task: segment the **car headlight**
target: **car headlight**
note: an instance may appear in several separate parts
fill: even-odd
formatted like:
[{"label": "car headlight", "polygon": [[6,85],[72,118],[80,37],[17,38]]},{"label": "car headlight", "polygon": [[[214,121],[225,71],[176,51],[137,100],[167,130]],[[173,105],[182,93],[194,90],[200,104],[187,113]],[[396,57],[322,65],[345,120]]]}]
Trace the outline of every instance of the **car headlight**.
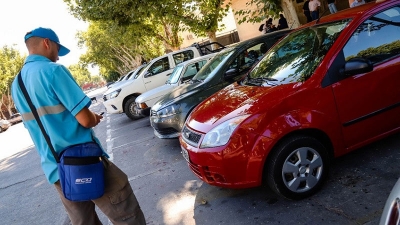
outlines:
[{"label": "car headlight", "polygon": [[248,117],[251,115],[243,115],[231,119],[226,121],[214,128],[206,134],[200,146],[200,148],[205,148],[221,146],[226,144],[229,140],[234,131],[239,124]]},{"label": "car headlight", "polygon": [[165,108],[157,112],[157,117],[161,118],[166,117],[168,117],[176,114],[181,113],[180,104],[175,104],[177,105],[172,105]]},{"label": "car headlight", "polygon": [[121,89],[118,89],[106,95],[105,96],[106,100],[113,99],[111,98],[116,98],[119,94],[121,91]]}]

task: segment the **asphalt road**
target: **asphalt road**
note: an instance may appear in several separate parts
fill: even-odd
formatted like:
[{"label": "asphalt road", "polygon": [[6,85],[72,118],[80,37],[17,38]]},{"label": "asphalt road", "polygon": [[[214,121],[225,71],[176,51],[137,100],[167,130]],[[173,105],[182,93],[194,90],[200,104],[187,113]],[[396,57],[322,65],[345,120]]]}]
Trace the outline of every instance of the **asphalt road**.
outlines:
[{"label": "asphalt road", "polygon": [[[328,180],[322,190],[312,197],[298,201],[292,201],[280,198],[267,188],[260,187],[248,189],[228,189],[211,186],[199,180],[189,169],[180,152],[180,147],[177,139],[166,140],[155,137],[148,118],[132,121],[123,114],[105,114],[105,118],[94,130],[116,165],[126,172],[146,218],[147,224],[156,225],[160,224],[175,225],[253,224],[337,224],[343,225],[378,224],[387,196],[400,175],[400,134],[387,138],[335,160]],[[33,224],[69,224],[68,219],[53,186],[48,184],[39,165],[39,158],[22,123],[14,126],[0,135],[0,224]],[[90,97],[97,96],[98,101],[91,106],[91,110],[98,112],[103,111],[101,95],[105,88],[88,94]],[[109,223],[106,217],[99,211],[101,221],[105,224]]]}]

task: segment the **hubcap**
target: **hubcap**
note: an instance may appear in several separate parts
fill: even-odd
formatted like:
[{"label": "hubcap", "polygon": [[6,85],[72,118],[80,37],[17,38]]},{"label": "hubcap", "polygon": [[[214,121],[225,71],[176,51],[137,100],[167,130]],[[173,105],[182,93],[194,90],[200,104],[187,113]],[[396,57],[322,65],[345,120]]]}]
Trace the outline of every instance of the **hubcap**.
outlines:
[{"label": "hubcap", "polygon": [[316,186],[321,178],[322,173],[323,169],[323,162],[321,157],[319,153],[315,150],[311,148],[307,147],[303,147],[295,150],[288,156],[284,162],[282,170],[282,175],[283,181],[287,188],[294,192],[304,192],[309,190]]},{"label": "hubcap", "polygon": [[139,115],[138,114],[138,110],[136,105],[134,101],[130,106],[129,109],[130,113],[135,116]]}]

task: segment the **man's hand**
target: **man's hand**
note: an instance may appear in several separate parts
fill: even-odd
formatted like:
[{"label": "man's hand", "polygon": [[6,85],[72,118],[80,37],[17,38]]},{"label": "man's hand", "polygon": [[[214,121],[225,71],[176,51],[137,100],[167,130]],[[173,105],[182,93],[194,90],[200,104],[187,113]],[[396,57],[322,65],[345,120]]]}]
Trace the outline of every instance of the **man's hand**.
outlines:
[{"label": "man's hand", "polygon": [[100,122],[103,117],[102,115],[97,115],[99,114],[94,113],[87,108],[85,107],[79,112],[78,113],[75,117],[81,125],[87,128],[91,128],[95,126]]}]

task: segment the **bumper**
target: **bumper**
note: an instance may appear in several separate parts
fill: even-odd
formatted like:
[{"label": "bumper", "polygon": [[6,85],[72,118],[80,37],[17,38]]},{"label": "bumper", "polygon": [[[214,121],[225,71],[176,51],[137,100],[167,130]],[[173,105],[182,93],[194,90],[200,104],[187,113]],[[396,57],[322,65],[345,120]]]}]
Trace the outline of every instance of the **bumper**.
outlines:
[{"label": "bumper", "polygon": [[122,104],[116,104],[119,102],[113,101],[112,99],[104,102],[103,103],[104,107],[105,106],[107,113],[113,114],[122,113],[123,111]]},{"label": "bumper", "polygon": [[141,109],[143,108],[138,108],[138,111],[140,115],[145,116],[149,116],[150,114],[151,107],[147,107],[149,108]]},{"label": "bumper", "polygon": [[182,114],[177,114],[169,117],[160,118],[153,116],[150,117],[150,123],[154,130],[154,134],[159,138],[166,138],[164,139],[171,138],[175,138],[179,137],[180,134],[183,126],[184,120],[183,122],[180,116]]},{"label": "bumper", "polygon": [[[179,139],[181,145],[183,156],[187,155],[186,159],[190,168],[195,175],[205,182],[211,185],[228,188],[247,188],[260,186],[262,182],[262,178],[265,160],[273,144],[273,140],[262,136],[256,137],[253,135],[248,135],[240,134],[230,140],[227,145],[212,148],[202,149],[189,145],[181,136]],[[200,139],[200,144],[204,135]]]}]

